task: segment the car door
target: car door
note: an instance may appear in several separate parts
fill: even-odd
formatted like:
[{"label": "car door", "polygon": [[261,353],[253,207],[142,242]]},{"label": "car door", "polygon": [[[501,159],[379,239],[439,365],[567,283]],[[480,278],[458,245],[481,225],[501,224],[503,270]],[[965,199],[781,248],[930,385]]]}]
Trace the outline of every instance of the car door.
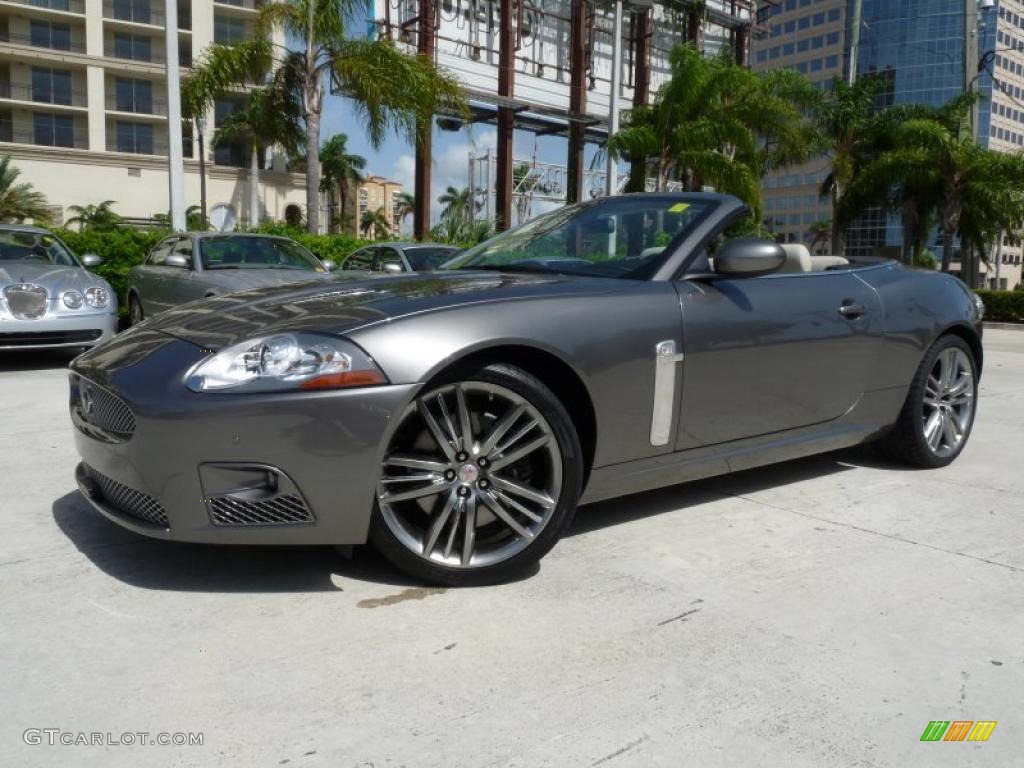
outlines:
[{"label": "car door", "polygon": [[165,259],[181,237],[173,236],[162,241],[155,246],[147,257],[146,262],[137,269],[134,284],[142,306],[144,316],[148,317],[159,313],[168,309],[170,305],[166,302],[164,281],[176,272],[175,268],[165,265]]},{"label": "car door", "polygon": [[682,382],[676,449],[683,450],[828,422],[841,416],[856,403],[864,391],[870,371],[881,350],[883,318],[881,301],[874,290],[858,277],[855,270],[848,270],[683,280],[676,283],[681,303],[683,334]]},{"label": "car door", "polygon": [[193,238],[189,237],[182,237],[173,247],[172,254],[185,258],[188,266],[175,268],[175,272],[166,282],[166,299],[171,306],[177,306],[204,297],[207,293],[207,288],[203,283],[197,271],[198,267]]}]

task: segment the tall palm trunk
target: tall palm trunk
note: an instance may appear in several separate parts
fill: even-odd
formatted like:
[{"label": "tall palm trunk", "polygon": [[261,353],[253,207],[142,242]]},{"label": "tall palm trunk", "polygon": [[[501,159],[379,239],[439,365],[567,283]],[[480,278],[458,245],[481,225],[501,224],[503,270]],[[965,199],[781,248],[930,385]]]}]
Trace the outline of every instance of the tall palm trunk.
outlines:
[{"label": "tall palm trunk", "polygon": [[941,272],[949,272],[951,267],[953,252],[953,241],[955,234],[955,229],[944,224],[943,229],[943,245],[941,267]]},{"label": "tall palm trunk", "polygon": [[319,157],[320,113],[310,109],[305,116],[306,142],[306,187],[307,209],[307,231],[315,234],[319,232],[320,222],[319,190],[321,173]]},{"label": "tall palm trunk", "polygon": [[831,247],[832,255],[838,256],[842,256],[845,250],[845,239],[843,228],[839,225],[838,214],[840,199],[840,195],[837,180],[834,184],[831,191],[832,213],[832,228]]},{"label": "tall palm trunk", "polygon": [[339,231],[342,233],[347,233],[347,189],[348,183],[347,179],[342,179],[338,182],[339,204]]},{"label": "tall palm trunk", "polygon": [[258,142],[253,141],[251,147],[250,172],[250,194],[249,209],[250,227],[257,227],[260,222],[259,191],[259,147]]}]

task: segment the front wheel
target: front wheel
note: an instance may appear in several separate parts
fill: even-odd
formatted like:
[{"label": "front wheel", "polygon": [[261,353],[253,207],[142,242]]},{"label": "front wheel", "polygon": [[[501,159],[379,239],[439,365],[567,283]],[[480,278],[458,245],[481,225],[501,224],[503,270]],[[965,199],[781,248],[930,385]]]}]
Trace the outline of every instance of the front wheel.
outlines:
[{"label": "front wheel", "polygon": [[139,298],[134,293],[129,296],[129,322],[132,327],[142,322],[144,318],[143,311]]},{"label": "front wheel", "polygon": [[905,405],[894,428],[880,443],[882,450],[892,457],[923,468],[935,468],[949,465],[962,451],[973,427],[977,395],[977,371],[974,355],[968,344],[959,336],[947,335],[937,340],[926,354],[911,385]]},{"label": "front wheel", "polygon": [[432,386],[406,409],[390,441],[382,464],[370,539],[389,560],[402,569],[430,583],[471,586],[506,581],[522,573],[552,548],[570,523],[580,494],[583,466],[578,438],[566,409],[543,383],[522,369],[493,363],[452,381]]}]

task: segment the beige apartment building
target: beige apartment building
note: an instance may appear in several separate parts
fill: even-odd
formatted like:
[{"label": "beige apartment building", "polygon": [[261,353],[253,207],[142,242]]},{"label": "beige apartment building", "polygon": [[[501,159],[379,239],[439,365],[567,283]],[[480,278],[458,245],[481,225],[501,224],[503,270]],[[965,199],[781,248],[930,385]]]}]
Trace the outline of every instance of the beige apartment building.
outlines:
[{"label": "beige apartment building", "polygon": [[[389,239],[401,239],[403,227],[401,204],[401,196],[404,191],[403,184],[378,175],[368,174],[363,180],[354,185],[354,194],[349,198],[356,201],[350,222],[344,227],[345,231],[357,234],[364,234],[373,239],[385,237]],[[390,234],[372,231],[367,234],[361,231],[361,223],[364,212],[382,210],[389,224]]]},{"label": "beige apartment building", "polygon": [[[130,218],[148,219],[168,211],[167,144],[170,129],[182,131],[185,160],[185,205],[200,204],[198,137],[192,125],[168,126],[166,92],[165,4],[159,0],[0,0],[0,153],[10,155],[22,178],[47,195],[57,222],[66,219],[68,206],[115,200],[115,212]],[[182,75],[212,42],[230,43],[250,36],[258,0],[178,0],[178,48]],[[216,126],[245,99],[244,92],[218,101],[205,120],[208,206],[231,204],[242,224],[249,220],[248,151],[244,146],[211,147]],[[284,219],[286,207],[305,207],[304,176],[287,172],[283,157],[271,158],[260,180],[263,218]]]},{"label": "beige apartment building", "polygon": [[[783,68],[793,69],[805,75],[819,87],[827,88],[834,78],[843,76],[847,0],[776,0],[759,4],[758,25],[768,32],[751,40],[751,67],[759,72]],[[764,216],[766,225],[785,242],[803,242],[820,254],[828,253],[831,244],[827,237],[814,243],[810,225],[832,219],[830,201],[819,196],[821,185],[828,172],[827,160],[818,157],[804,165],[789,167],[769,175],[763,183]]]}]

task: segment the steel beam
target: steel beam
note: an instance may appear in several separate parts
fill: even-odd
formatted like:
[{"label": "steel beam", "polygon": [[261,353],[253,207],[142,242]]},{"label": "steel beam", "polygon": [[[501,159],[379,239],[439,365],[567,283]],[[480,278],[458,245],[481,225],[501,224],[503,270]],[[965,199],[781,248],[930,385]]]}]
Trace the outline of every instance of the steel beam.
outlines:
[{"label": "steel beam", "polygon": [[[635,32],[634,48],[636,52],[635,56],[633,81],[634,85],[633,104],[634,108],[648,104],[650,77],[650,41],[651,31],[650,13],[645,9],[633,13],[633,28]],[[634,192],[645,191],[647,171],[645,158],[631,157],[629,180],[625,191]]]},{"label": "steel beam", "polygon": [[[587,17],[585,0],[572,0],[570,27],[570,114],[577,116],[582,115],[586,107],[585,36]],[[577,202],[583,200],[585,130],[583,124],[577,121],[572,121],[569,128],[567,167],[567,202]]]}]

